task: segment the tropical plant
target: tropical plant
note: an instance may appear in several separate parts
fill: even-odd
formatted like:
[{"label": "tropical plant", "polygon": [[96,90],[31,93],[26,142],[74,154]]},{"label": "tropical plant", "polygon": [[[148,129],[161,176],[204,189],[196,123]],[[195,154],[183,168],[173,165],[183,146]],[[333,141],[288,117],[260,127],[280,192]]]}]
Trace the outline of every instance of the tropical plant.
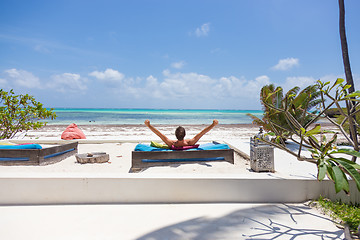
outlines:
[{"label": "tropical plant", "polygon": [[[264,104],[262,104],[264,113],[263,114],[263,118],[261,119],[251,114],[246,114],[253,119],[253,124],[264,127],[264,130],[269,131],[271,130],[271,120],[275,122],[279,125],[285,125],[287,124],[283,114],[280,112],[272,110],[274,109],[269,108]],[[272,84],[262,87],[260,94],[260,99],[262,103],[264,101],[278,107],[282,104],[283,96],[283,89],[280,87],[276,87]],[[285,141],[289,135],[288,131],[279,128],[278,134],[282,136]],[[270,95],[272,97],[266,97]]]},{"label": "tropical plant", "polygon": [[[357,164],[356,157],[360,157],[360,153],[355,148],[356,144],[347,134],[343,128],[342,124],[338,124],[329,118],[328,119],[335,124],[353,147],[355,149],[339,149],[336,147],[337,133],[334,133],[329,141],[324,134],[329,132],[321,130],[321,125],[315,123],[320,117],[326,117],[325,112],[331,107],[336,106],[341,109],[340,104],[347,101],[356,101],[355,109],[360,103],[360,92],[356,92],[349,94],[346,92],[350,85],[342,85],[343,79],[338,79],[331,87],[329,82],[325,83],[318,81],[317,87],[320,91],[321,101],[319,105],[319,112],[315,113],[311,113],[305,110],[300,102],[311,102],[303,96],[299,97],[295,97],[291,95],[286,95],[283,101],[286,103],[278,107],[266,100],[272,97],[272,94],[263,99],[263,104],[274,111],[283,113],[289,126],[283,126],[271,124],[272,129],[273,141],[268,141],[262,138],[260,140],[279,148],[291,154],[301,161],[306,161],[317,164],[318,168],[318,178],[321,182],[327,174],[329,179],[334,180],[336,193],[342,190],[349,192],[348,176],[354,180],[360,192],[360,165]],[[298,139],[292,138],[299,146],[297,153],[287,148],[286,145],[278,131],[281,128],[289,132]],[[311,153],[311,158],[302,155],[302,151],[306,146]],[[353,114],[357,114],[357,110],[347,114],[342,112],[347,120]],[[295,117],[298,110],[302,113],[301,121]],[[355,158],[353,161],[343,157],[344,154],[349,156]],[[325,96],[330,100],[328,105],[326,105]],[[332,90],[335,90],[335,94],[332,94]]]},{"label": "tropical plant", "polygon": [[[324,116],[340,130],[355,151],[359,152],[359,146],[357,138],[357,129],[360,126],[356,123],[355,118],[356,114],[360,113],[360,92],[358,91],[350,93],[349,94],[347,90],[351,87],[348,85],[343,85],[344,79],[338,78],[334,84],[331,87],[329,86],[330,82],[323,83],[320,81],[318,81],[321,91],[321,95],[322,103],[319,105],[321,110],[322,109],[324,113],[329,109],[334,106],[336,106],[340,114],[343,118],[340,123],[335,121],[331,118],[325,114]],[[340,106],[344,102],[350,109],[347,108],[348,111],[346,111]],[[330,99],[331,103],[327,105],[325,103],[325,98]],[[349,134],[345,131],[347,122],[349,127]],[[331,94],[331,90],[335,90],[335,94]],[[354,156],[353,160],[355,163],[356,159]]]},{"label": "tropical plant", "polygon": [[27,131],[33,129],[38,129],[47,124],[44,122],[40,122],[37,120],[49,118],[53,119],[56,118],[56,114],[53,111],[53,109],[48,110],[44,108],[42,103],[36,101],[34,97],[27,94],[23,95],[15,95],[14,90],[7,92],[0,88],[0,139],[9,139],[14,137],[18,132]]},{"label": "tropical plant", "polygon": [[[260,97],[264,112],[263,117],[264,118],[260,119],[253,115],[247,114],[253,119],[253,123],[263,127],[266,131],[271,131],[276,128],[277,133],[284,141],[289,138],[291,139],[293,134],[292,133],[291,123],[289,123],[284,112],[276,110],[278,109],[286,107],[296,120],[303,125],[312,120],[313,115],[305,114],[320,103],[320,98],[319,100],[320,93],[317,85],[312,85],[299,92],[300,88],[298,87],[291,88],[283,97],[283,89],[280,87],[276,87],[272,84],[264,86],[261,90]],[[275,106],[273,108],[268,106]]]}]

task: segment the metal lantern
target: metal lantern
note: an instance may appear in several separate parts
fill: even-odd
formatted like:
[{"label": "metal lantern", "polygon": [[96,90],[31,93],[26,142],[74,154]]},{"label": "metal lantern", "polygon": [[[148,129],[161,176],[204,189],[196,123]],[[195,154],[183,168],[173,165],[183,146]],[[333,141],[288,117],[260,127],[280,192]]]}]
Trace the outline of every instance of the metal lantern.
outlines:
[{"label": "metal lantern", "polygon": [[263,133],[263,129],[264,128],[260,127],[259,132],[255,136],[250,138],[250,166],[253,171],[258,172],[273,172],[275,171],[274,166],[274,148],[273,146],[269,145],[259,139],[269,140],[268,136],[267,136]]}]

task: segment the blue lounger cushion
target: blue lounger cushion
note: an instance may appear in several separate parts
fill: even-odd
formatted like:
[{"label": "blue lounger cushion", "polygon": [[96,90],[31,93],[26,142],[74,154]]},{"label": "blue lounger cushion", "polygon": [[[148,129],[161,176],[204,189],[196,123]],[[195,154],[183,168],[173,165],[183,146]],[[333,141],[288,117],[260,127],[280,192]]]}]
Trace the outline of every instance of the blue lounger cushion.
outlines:
[{"label": "blue lounger cushion", "polygon": [[[189,151],[206,150],[217,150],[226,149],[230,149],[230,147],[226,144],[218,144],[210,143],[206,143],[204,144],[200,144],[198,148],[189,149],[187,150],[182,150],[185,151]],[[147,144],[137,144],[135,148],[135,151],[175,151],[177,150],[173,150],[160,148],[153,147]]]},{"label": "blue lounger cushion", "polygon": [[22,145],[0,145],[0,149],[14,149],[12,150],[21,149],[42,149],[42,146],[38,144],[24,144]]}]

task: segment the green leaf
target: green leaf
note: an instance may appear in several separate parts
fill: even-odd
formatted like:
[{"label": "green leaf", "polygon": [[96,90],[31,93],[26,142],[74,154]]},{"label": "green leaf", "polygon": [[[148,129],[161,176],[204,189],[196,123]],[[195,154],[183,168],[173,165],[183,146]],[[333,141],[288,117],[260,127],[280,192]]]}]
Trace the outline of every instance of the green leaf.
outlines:
[{"label": "green leaf", "polygon": [[333,144],[336,140],[337,138],[337,134],[334,134],[331,140],[327,143],[326,144],[324,150],[324,152],[326,152],[330,150]]},{"label": "green leaf", "polygon": [[306,130],[304,128],[300,128],[301,134],[302,135],[304,135]]},{"label": "green leaf", "polygon": [[[309,141],[314,141],[316,144],[319,144],[319,141],[313,136],[309,136]],[[312,140],[310,140],[310,139],[311,139]]]},{"label": "green leaf", "polygon": [[344,190],[347,194],[349,191],[349,184],[347,179],[345,175],[342,170],[341,170],[339,166],[333,166],[334,179],[335,183],[335,187],[336,193],[341,192],[339,191]]},{"label": "green leaf", "polygon": [[342,148],[337,150],[336,150],[332,152],[332,154],[341,153],[353,156],[358,157],[360,158],[360,152],[358,152],[352,149]]},{"label": "green leaf", "polygon": [[338,161],[342,161],[347,163],[348,164],[349,164],[356,169],[359,169],[360,171],[360,165],[352,161],[345,158],[343,158],[339,157],[341,158],[331,158],[334,160],[339,163]]},{"label": "green leaf", "polygon": [[296,94],[290,94],[289,93],[288,98],[292,98],[296,96]]},{"label": "green leaf", "polygon": [[267,100],[273,96],[273,95],[279,93],[277,92],[282,91],[282,89],[278,89],[273,92],[269,93],[268,93],[265,99],[266,100]]},{"label": "green leaf", "polygon": [[356,97],[360,97],[360,91],[356,91],[354,92],[353,92],[347,95],[346,98]]},{"label": "green leaf", "polygon": [[320,133],[321,125],[319,124],[317,124],[314,128],[306,132],[305,136],[310,136],[315,134],[319,134]]},{"label": "green leaf", "polygon": [[318,165],[318,180],[321,181],[325,178],[325,175],[327,171],[327,168],[325,164],[323,163],[322,163]]},{"label": "green leaf", "polygon": [[306,93],[301,93],[303,94],[299,94],[294,100],[293,103],[296,108],[299,108],[297,107],[302,106],[302,105],[305,101],[305,99],[309,97],[308,96]]},{"label": "green leaf", "polygon": [[331,87],[330,86],[327,92],[331,91],[336,85],[340,85],[341,87],[341,83],[344,82],[344,79],[340,78],[339,77]]},{"label": "green leaf", "polygon": [[357,102],[360,102],[360,99],[352,99],[349,97],[345,97],[338,100],[340,101],[349,100]]},{"label": "green leaf", "polygon": [[331,84],[330,83],[330,81],[329,81],[325,83],[324,86]]},{"label": "green leaf", "polygon": [[360,173],[354,168],[354,164],[349,164],[348,161],[345,161],[340,159],[336,159],[337,162],[343,166],[343,167],[347,172],[354,180],[356,183],[358,189],[360,192]]},{"label": "green leaf", "polygon": [[309,149],[307,150],[314,154],[319,155],[319,153],[317,149],[315,148],[311,149]]},{"label": "green leaf", "polygon": [[334,172],[332,167],[334,167],[330,165],[326,165],[327,169],[327,175],[329,179],[334,181],[335,176],[334,178]]},{"label": "green leaf", "polygon": [[346,90],[350,88],[352,86],[350,85],[345,85],[343,89]]},{"label": "green leaf", "polygon": [[328,130],[322,130],[321,133],[336,133],[336,132]]},{"label": "green leaf", "polygon": [[333,87],[336,85],[340,84],[344,82],[344,79],[340,78],[337,78],[336,82],[334,83]]}]

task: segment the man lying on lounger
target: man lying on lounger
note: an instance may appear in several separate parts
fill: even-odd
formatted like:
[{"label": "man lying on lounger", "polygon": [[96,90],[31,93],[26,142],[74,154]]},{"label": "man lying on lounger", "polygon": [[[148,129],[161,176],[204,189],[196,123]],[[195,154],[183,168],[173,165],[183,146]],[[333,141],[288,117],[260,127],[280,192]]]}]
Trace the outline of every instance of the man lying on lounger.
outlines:
[{"label": "man lying on lounger", "polygon": [[149,120],[145,120],[145,125],[151,129],[155,134],[161,138],[163,142],[167,144],[170,147],[174,146],[177,147],[189,146],[194,145],[198,142],[200,138],[208,132],[214,127],[218,124],[218,120],[214,119],[212,124],[207,127],[204,129],[193,138],[191,139],[184,139],[186,133],[184,128],[180,126],[176,129],[175,133],[177,140],[171,140],[154,127],[151,125]]}]

